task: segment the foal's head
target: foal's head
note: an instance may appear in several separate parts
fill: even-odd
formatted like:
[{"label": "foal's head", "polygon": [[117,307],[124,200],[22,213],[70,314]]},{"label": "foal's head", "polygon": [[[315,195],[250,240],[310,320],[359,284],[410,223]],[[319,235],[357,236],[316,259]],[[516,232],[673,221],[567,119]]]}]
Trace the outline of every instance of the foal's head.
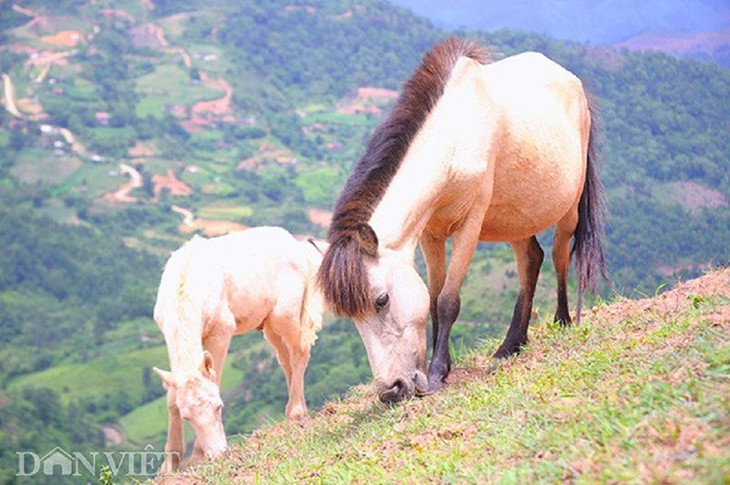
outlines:
[{"label": "foal's head", "polygon": [[319,275],[324,293],[332,309],[339,314],[346,315],[352,318],[364,343],[380,400],[387,403],[394,403],[426,391],[428,385],[426,375],[426,326],[428,317],[429,299],[425,285],[415,269],[412,256],[385,249],[378,249],[377,237],[370,226],[364,224],[348,236],[333,243],[325,256]]},{"label": "foal's head", "polygon": [[181,418],[186,420],[190,423],[197,435],[198,442],[208,458],[216,458],[226,451],[227,443],[222,421],[222,412],[223,404],[216,379],[212,356],[208,351],[204,351],[203,359],[199,367],[192,371],[183,375],[176,375],[171,372],[153,368],[154,372],[161,378],[169,393],[173,393],[174,405],[178,408]]}]

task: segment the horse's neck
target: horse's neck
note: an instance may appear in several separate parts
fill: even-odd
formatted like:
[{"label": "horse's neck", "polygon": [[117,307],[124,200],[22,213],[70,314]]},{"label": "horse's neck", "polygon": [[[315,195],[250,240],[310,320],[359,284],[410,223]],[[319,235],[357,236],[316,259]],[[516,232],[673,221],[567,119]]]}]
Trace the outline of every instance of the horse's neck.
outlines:
[{"label": "horse's neck", "polygon": [[449,141],[436,137],[431,139],[436,141],[429,144],[427,133],[418,135],[409,149],[398,170],[372,214],[369,223],[373,228],[382,247],[393,250],[412,249],[414,250],[433,212],[443,185],[448,178],[449,163],[443,163],[447,159]]},{"label": "horse's neck", "polygon": [[481,85],[481,69],[476,69],[467,61],[459,65],[440,101],[432,111],[409,147],[396,173],[374,211],[369,222],[375,231],[381,245],[390,249],[397,249],[416,245],[433,214],[443,206],[452,206],[450,219],[444,222],[449,226],[456,224],[469,208],[469,201],[473,199],[474,182],[485,175],[487,161],[490,157],[490,141],[497,130],[497,125],[490,109],[490,100],[478,89]]},{"label": "horse's neck", "polygon": [[182,373],[190,373],[199,367],[203,361],[203,348],[201,336],[193,332],[187,332],[179,328],[175,328],[166,339],[167,342],[171,371],[177,374]]}]

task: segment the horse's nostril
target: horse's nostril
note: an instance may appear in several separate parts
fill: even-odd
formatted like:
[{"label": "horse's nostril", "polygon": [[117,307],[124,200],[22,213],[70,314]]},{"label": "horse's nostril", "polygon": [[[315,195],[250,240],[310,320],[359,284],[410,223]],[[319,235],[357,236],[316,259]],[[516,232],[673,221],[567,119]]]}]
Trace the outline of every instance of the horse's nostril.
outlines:
[{"label": "horse's nostril", "polygon": [[392,387],[380,393],[379,397],[382,402],[388,404],[393,404],[398,402],[404,399],[407,388],[407,384],[405,380],[399,378],[395,382]]}]

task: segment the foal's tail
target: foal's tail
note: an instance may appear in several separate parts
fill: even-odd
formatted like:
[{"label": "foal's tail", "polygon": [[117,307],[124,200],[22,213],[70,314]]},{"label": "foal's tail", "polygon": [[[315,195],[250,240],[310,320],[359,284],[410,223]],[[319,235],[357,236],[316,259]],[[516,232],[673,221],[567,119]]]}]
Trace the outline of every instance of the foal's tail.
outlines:
[{"label": "foal's tail", "polygon": [[317,273],[323,257],[321,250],[313,240],[300,242],[306,247],[305,251],[309,271],[306,278],[301,311],[300,320],[302,328],[302,336],[301,343],[303,347],[307,348],[312,346],[317,338],[317,334],[322,327],[323,315],[325,309],[324,298],[317,282]]},{"label": "foal's tail", "polygon": [[601,239],[604,234],[604,220],[606,216],[606,208],[604,188],[597,174],[597,160],[598,156],[596,144],[597,126],[595,122],[594,110],[590,107],[591,125],[588,143],[585,185],[578,205],[579,219],[574,235],[572,253],[575,253],[578,277],[577,319],[579,323],[581,314],[583,295],[586,287],[595,292],[599,273],[605,280],[609,281],[607,274]]}]

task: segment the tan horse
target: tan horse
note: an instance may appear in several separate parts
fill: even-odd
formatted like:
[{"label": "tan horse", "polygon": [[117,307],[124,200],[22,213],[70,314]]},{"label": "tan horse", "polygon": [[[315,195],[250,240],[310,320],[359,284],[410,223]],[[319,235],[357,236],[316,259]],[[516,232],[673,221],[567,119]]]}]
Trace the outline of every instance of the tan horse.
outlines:
[{"label": "tan horse", "polygon": [[276,351],[278,360],[285,373],[289,392],[286,414],[290,420],[301,419],[307,412],[303,391],[305,371],[309,360],[311,347],[321,326],[323,300],[314,281],[327,243],[311,241],[298,241],[282,228],[260,227],[211,239],[195,237],[171,255],[163,273],[153,315],[166,340],[171,371],[154,370],[161,378],[167,390],[169,422],[166,450],[169,454],[161,469],[162,473],[174,471],[178,467],[184,451],[182,420],[188,420],[196,433],[193,462],[205,456],[213,458],[223,453],[227,446],[222,420],[222,403],[219,387],[224,363],[232,336],[260,329]]},{"label": "tan horse", "polygon": [[[570,324],[566,291],[573,236],[579,276],[579,310],[584,289],[593,283],[598,271],[605,272],[600,240],[602,207],[601,186],[595,171],[591,112],[580,79],[539,53],[525,53],[489,64],[485,49],[469,41],[453,38],[441,42],[425,56],[422,64],[407,83],[388,117],[375,131],[336,204],[328,238],[331,245],[320,268],[319,281],[334,312],[353,317],[366,346],[380,398],[391,403],[424,391],[427,317],[430,309],[434,333],[434,353],[428,376],[429,391],[440,389],[450,369],[449,335],[460,308],[459,291],[479,241],[506,241],[512,246],[519,272],[519,294],[507,336],[495,355],[502,358],[518,351],[526,342],[535,286],[544,254],[534,235],[555,225],[553,260],[558,278],[556,320]],[[428,288],[414,269],[415,248],[420,243],[427,266]],[[452,238],[452,251],[447,271],[445,241]]]}]

